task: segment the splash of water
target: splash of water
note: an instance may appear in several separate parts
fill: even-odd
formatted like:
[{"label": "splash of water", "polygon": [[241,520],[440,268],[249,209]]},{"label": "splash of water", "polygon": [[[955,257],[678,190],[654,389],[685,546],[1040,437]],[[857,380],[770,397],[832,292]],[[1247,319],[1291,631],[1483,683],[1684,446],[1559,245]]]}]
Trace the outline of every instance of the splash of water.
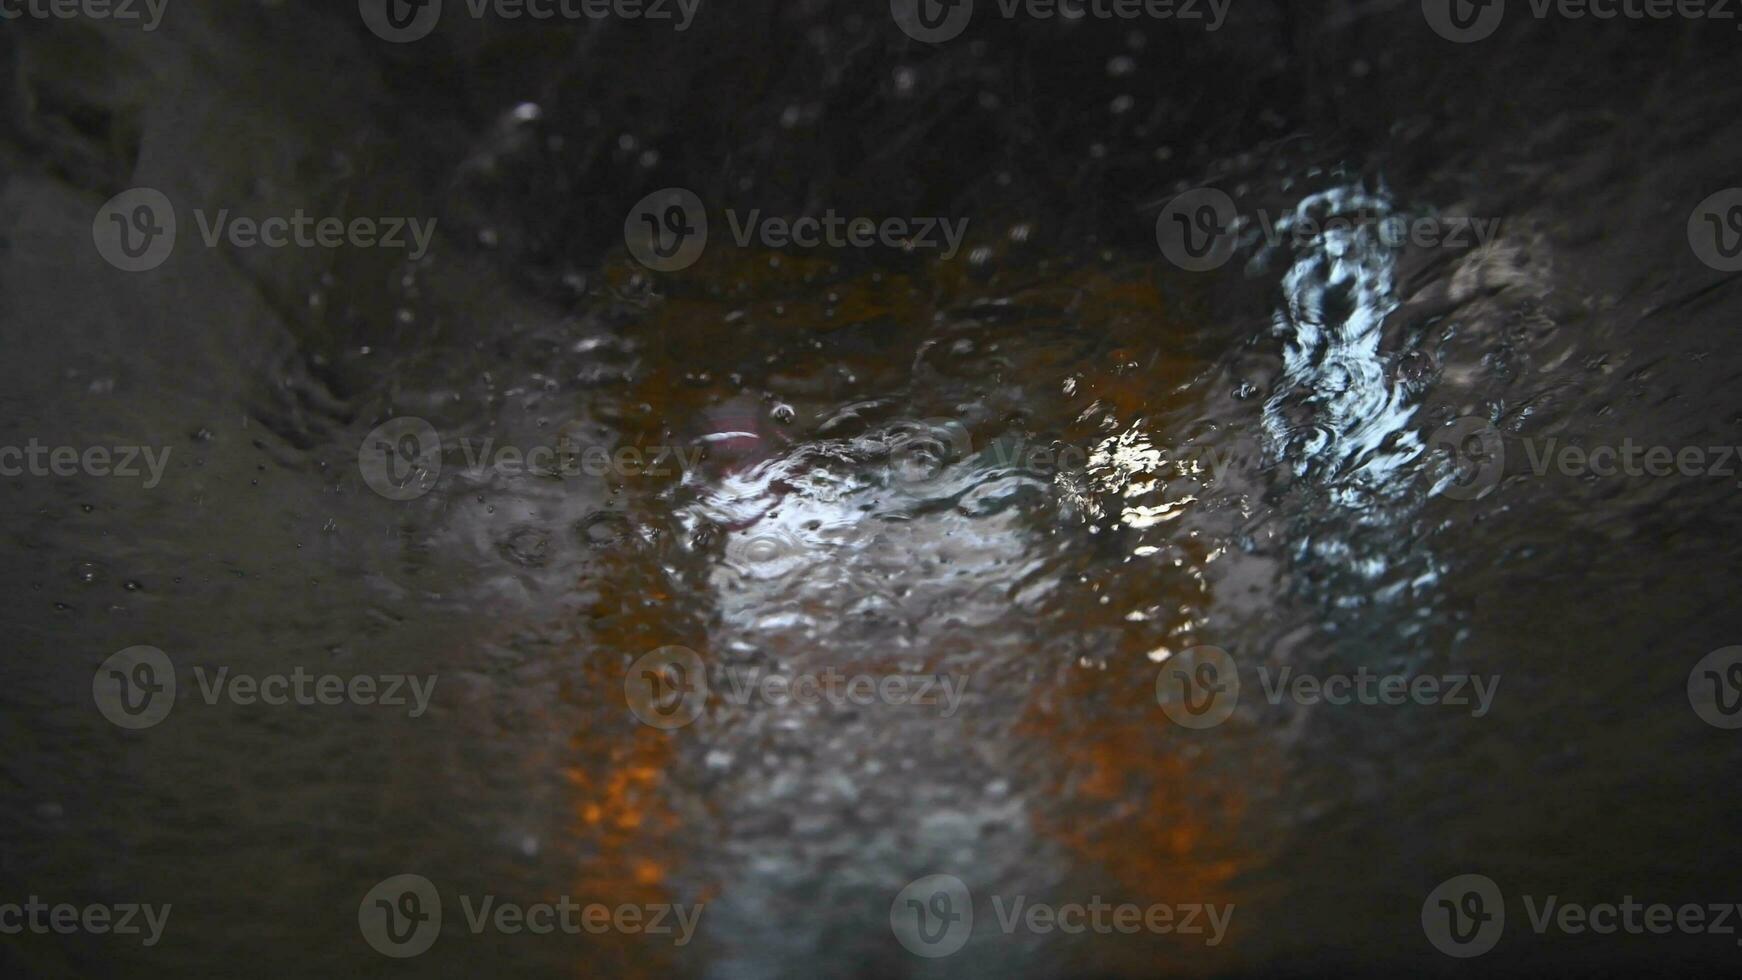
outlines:
[{"label": "splash of water", "polygon": [[1287,239],[1309,221],[1318,233],[1307,237],[1281,282],[1285,302],[1274,314],[1275,329],[1283,338],[1283,372],[1263,410],[1263,424],[1278,456],[1291,463],[1297,476],[1324,485],[1335,503],[1346,506],[1398,488],[1405,468],[1425,447],[1410,427],[1416,405],[1406,385],[1395,379],[1381,346],[1385,319],[1398,308],[1395,249],[1383,241],[1378,226],[1396,213],[1388,196],[1346,186],[1310,195],[1276,225]]}]

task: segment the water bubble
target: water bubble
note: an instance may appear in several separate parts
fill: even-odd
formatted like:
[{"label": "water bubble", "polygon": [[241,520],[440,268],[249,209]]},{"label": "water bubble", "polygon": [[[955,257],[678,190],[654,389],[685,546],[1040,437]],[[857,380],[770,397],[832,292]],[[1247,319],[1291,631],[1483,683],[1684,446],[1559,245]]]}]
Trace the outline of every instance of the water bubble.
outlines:
[{"label": "water bubble", "polygon": [[575,525],[577,537],[586,545],[593,548],[613,547],[630,541],[634,536],[634,526],[628,518],[617,512],[600,511],[585,518]]},{"label": "water bubble", "polygon": [[550,544],[548,532],[540,528],[528,525],[523,525],[512,530],[507,538],[501,543],[501,550],[505,557],[524,567],[540,567],[547,563],[550,557]]}]

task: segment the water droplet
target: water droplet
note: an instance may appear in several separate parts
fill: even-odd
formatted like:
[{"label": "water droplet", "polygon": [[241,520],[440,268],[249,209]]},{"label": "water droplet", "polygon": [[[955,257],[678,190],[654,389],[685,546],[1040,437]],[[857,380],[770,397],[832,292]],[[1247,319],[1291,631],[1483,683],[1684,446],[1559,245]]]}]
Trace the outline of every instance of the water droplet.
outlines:
[{"label": "water droplet", "polygon": [[601,511],[584,519],[576,525],[577,535],[583,543],[590,547],[597,548],[611,547],[628,541],[633,535],[633,526],[627,518],[618,513]]},{"label": "water droplet", "polygon": [[542,529],[528,525],[523,525],[512,530],[501,546],[501,550],[505,557],[525,567],[540,567],[548,562],[550,554],[548,533]]}]

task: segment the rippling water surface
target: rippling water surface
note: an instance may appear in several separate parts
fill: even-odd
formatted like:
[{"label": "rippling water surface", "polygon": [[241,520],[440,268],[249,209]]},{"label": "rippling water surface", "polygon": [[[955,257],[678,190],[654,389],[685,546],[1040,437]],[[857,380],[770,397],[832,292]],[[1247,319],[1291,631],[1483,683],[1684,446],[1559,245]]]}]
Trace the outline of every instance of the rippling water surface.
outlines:
[{"label": "rippling water surface", "polygon": [[[909,43],[878,10],[755,2],[702,13],[689,33],[618,22],[556,28],[450,23],[419,45],[382,46],[344,4],[181,11],[152,36],[94,25],[35,25],[0,44],[12,89],[0,152],[6,444],[169,446],[162,482],[37,477],[4,482],[6,658],[0,880],[8,892],[174,903],[173,925],[157,948],[79,937],[7,936],[0,959],[31,975],[524,973],[623,976],[1128,976],[1461,971],[1422,937],[1422,897],[1450,875],[1482,871],[1514,892],[1681,902],[1737,899],[1736,740],[1687,709],[1687,670],[1737,637],[1735,479],[1535,475],[1522,444],[1714,446],[1737,441],[1735,283],[1688,250],[1687,214],[1736,175],[1735,39],[1705,24],[1520,23],[1468,49],[1432,36],[1411,4],[1241,5],[1214,35],[1177,25],[984,24],[944,47]],[[437,216],[431,252],[205,249],[188,212]],[[723,212],[820,213],[968,217],[962,253],[737,246]],[[203,703],[193,668],[436,676],[428,712]],[[456,895],[520,902],[704,903],[692,942],[628,935],[470,935]],[[1225,937],[1001,931],[989,897],[1234,906]],[[1723,937],[1535,937],[1516,905],[1497,970],[1710,967],[1738,955]],[[1493,708],[1272,704],[1256,678],[1294,673],[1498,676]],[[174,261],[149,276],[117,273],[91,249],[91,213],[130,186],[161,188],[184,214]],[[442,885],[447,925],[436,951],[405,964],[378,956],[357,933],[358,899],[384,877],[413,871]],[[183,685],[172,717],[146,732],[117,730],[91,707],[92,672],[110,653],[144,643],[169,653]],[[683,272],[650,272],[624,250],[623,215],[651,190],[689,187],[711,210],[708,252]],[[906,884],[931,873],[955,874],[977,895],[979,927],[954,958],[916,958],[890,932],[891,903]],[[1156,248],[1157,217],[1175,193],[1217,187],[1245,214],[1231,262],[1209,273],[1175,269]],[[1164,714],[1168,666],[1208,645],[1231,653],[1248,687],[1225,724],[1194,732]],[[369,489],[357,459],[378,426],[405,416],[427,421],[443,444],[427,493],[395,501]],[[935,704],[808,702],[733,696],[739,683],[833,675],[932,681]],[[687,726],[643,725],[624,696],[653,652],[677,647],[711,692]],[[1473,417],[1508,446],[1492,490],[1468,500],[1471,463],[1437,434]],[[1493,220],[1488,240],[1428,248],[1387,241],[1383,222],[1451,216]],[[609,468],[482,466],[500,447],[620,453]]]}]

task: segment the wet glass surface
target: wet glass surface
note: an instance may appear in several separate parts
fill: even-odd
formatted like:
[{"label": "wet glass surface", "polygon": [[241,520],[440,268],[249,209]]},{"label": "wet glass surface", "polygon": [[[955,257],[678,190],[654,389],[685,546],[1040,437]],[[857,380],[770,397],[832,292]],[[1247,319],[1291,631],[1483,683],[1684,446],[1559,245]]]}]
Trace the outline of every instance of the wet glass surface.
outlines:
[{"label": "wet glass surface", "polygon": [[[962,35],[934,45],[907,36],[883,5],[702,1],[688,30],[625,18],[473,23],[455,2],[427,38],[388,44],[349,3],[170,6],[160,27],[22,19],[0,41],[9,99],[0,141],[0,445],[145,448],[134,477],[25,469],[0,481],[6,542],[0,902],[170,903],[161,942],[84,932],[0,934],[0,964],[21,975],[1086,977],[1723,969],[1741,954],[1732,935],[1535,931],[1525,901],[1739,902],[1734,660],[1701,660],[1740,641],[1736,493],[1718,448],[1738,443],[1736,285],[1716,193],[1737,184],[1739,35],[1714,21],[1609,22],[1511,14],[1492,38],[1454,44],[1412,3],[1234,4],[1217,31],[1181,21],[1001,18],[983,8]],[[214,217],[297,213],[434,222],[427,246],[250,247],[204,240]],[[624,926],[545,935],[469,924],[478,901],[700,909],[683,939]],[[738,242],[744,221],[829,213],[963,229],[954,248]],[[1506,937],[1480,960],[1444,955],[1424,927],[1440,883],[1470,873],[1500,883]],[[436,883],[444,918],[433,950],[395,960],[362,927],[379,883],[409,873]],[[434,678],[426,701],[269,704],[210,686],[230,677]],[[1006,914],[1024,904],[1229,909],[1224,930],[1060,928]],[[103,202],[145,186],[174,203],[175,254],[144,273],[119,269],[100,243],[147,227]],[[1277,691],[1299,677],[1473,678],[1458,696],[1339,706]],[[177,687],[160,722],[127,729],[110,718],[154,674],[108,658],[143,645],[167,655]],[[681,270],[666,242],[669,188],[687,189],[707,212],[707,247]],[[912,883],[948,874],[973,894],[972,933],[947,957],[923,933],[963,909]],[[1701,448],[1699,465],[1597,473],[1592,448]]]}]

